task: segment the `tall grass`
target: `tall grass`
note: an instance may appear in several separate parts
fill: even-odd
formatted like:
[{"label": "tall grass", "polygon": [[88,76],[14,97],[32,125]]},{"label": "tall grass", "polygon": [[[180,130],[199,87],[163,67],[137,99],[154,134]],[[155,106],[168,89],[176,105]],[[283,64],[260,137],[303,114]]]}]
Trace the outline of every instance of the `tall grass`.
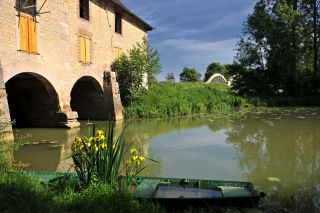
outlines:
[{"label": "tall grass", "polygon": [[[44,212],[48,213],[63,212],[118,212],[116,213],[124,212],[163,212],[161,208],[151,203],[136,201],[125,188],[121,191],[118,191],[117,187],[107,184],[102,184],[100,183],[91,185],[85,189],[79,189],[71,184],[60,182],[64,187],[60,185],[52,186],[41,184],[37,181],[17,173],[6,173],[0,172],[0,212],[13,212],[17,213],[28,212],[40,213]],[[56,190],[58,188],[61,190]]]},{"label": "tall grass", "polygon": [[139,99],[132,102],[125,108],[124,112],[125,118],[155,118],[174,117],[202,113],[215,113],[224,110],[229,110],[233,108],[244,107],[252,105],[244,98],[239,96],[233,95],[227,85],[219,84],[191,83],[182,83],[162,82],[160,83],[155,83],[150,86],[148,91]]}]

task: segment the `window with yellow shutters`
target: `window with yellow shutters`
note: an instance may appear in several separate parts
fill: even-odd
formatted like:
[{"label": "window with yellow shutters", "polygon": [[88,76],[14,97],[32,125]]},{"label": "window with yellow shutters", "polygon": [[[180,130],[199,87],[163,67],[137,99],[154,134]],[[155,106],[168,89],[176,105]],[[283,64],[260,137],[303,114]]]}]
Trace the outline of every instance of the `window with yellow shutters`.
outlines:
[{"label": "window with yellow shutters", "polygon": [[21,15],[19,16],[20,40],[20,50],[24,52],[31,53],[37,53],[37,35],[36,22],[32,16],[29,16],[25,14],[21,13]]},{"label": "window with yellow shutters", "polygon": [[114,53],[115,55],[115,59],[119,59],[121,57],[122,53],[122,49],[118,47],[115,47]]},{"label": "window with yellow shutters", "polygon": [[88,36],[82,35],[80,37],[80,62],[83,63],[90,64],[91,62],[90,50],[91,48],[91,40]]}]

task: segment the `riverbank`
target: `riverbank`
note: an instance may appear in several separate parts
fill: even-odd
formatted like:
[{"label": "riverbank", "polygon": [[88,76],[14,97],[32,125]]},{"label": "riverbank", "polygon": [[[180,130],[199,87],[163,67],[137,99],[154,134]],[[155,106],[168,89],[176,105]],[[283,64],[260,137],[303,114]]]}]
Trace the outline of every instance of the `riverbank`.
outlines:
[{"label": "riverbank", "polygon": [[153,204],[145,202],[140,203],[133,199],[127,191],[119,192],[117,188],[104,184],[94,184],[85,189],[80,190],[75,183],[62,183],[40,184],[39,182],[18,174],[12,173],[0,173],[0,212],[49,212],[63,212],[118,212],[164,212],[161,208]]},{"label": "riverbank", "polygon": [[125,118],[161,118],[185,116],[194,114],[205,113],[212,113],[224,111],[237,108],[252,106],[252,104],[245,98],[232,94],[229,87],[223,84],[188,83],[180,83],[162,82],[152,84],[146,92],[141,97],[129,104],[129,106],[125,107],[124,114]]}]

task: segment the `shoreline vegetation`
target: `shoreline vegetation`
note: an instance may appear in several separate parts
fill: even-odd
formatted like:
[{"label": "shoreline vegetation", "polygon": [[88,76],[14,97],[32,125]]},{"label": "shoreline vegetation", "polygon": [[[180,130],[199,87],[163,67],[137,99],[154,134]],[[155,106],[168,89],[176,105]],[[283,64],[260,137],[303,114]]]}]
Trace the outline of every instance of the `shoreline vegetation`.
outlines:
[{"label": "shoreline vegetation", "polygon": [[180,83],[166,82],[152,83],[147,91],[146,91],[138,98],[129,103],[124,109],[124,115],[126,119],[139,119],[162,118],[167,118],[182,117],[203,114],[225,113],[235,109],[258,107],[269,107],[308,106],[320,106],[320,97],[304,96],[300,97],[276,96],[269,97],[243,96],[235,94],[230,87],[224,84],[206,84],[202,82],[186,82]]},{"label": "shoreline vegetation", "polygon": [[138,98],[129,103],[124,109],[124,115],[126,119],[160,118],[166,118],[181,117],[204,113],[212,113],[230,110],[235,108],[248,107],[253,106],[247,99],[236,95],[232,94],[228,86],[223,84],[207,84],[200,82],[187,82],[181,83],[161,82],[159,83],[154,83],[150,85],[148,90]]}]

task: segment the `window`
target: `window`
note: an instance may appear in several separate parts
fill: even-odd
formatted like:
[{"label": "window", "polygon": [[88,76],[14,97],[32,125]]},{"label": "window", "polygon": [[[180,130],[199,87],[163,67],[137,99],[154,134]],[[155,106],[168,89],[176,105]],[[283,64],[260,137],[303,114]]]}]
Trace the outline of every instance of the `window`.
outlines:
[{"label": "window", "polygon": [[89,20],[89,0],[80,0],[80,17],[84,19]]},{"label": "window", "polygon": [[115,47],[114,54],[115,52],[115,59],[119,59],[121,57],[122,53],[122,49],[118,47]]},{"label": "window", "polygon": [[33,17],[24,14],[20,14],[19,18],[20,38],[20,50],[25,52],[32,53],[36,53],[37,51],[37,38],[36,23]]},{"label": "window", "polygon": [[28,14],[34,16],[35,16],[36,12],[36,0],[16,0],[16,6],[17,10],[26,14]]},{"label": "window", "polygon": [[91,40],[88,36],[82,35],[80,37],[80,62],[84,63],[89,64],[91,63],[90,56],[90,48]]},{"label": "window", "polygon": [[115,32],[119,34],[122,34],[122,15],[120,13],[116,12],[115,15]]}]

